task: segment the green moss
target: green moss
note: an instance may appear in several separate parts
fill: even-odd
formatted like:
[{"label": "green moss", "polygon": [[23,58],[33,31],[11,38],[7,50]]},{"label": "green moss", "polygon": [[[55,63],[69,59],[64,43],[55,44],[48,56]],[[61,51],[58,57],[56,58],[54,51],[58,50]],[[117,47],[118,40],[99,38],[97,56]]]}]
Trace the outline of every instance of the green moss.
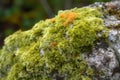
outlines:
[{"label": "green moss", "polygon": [[5,39],[5,44],[2,49],[0,55],[0,74],[2,74],[0,78],[2,79],[9,80],[51,80],[54,76],[54,74],[64,77],[68,80],[91,80],[91,77],[94,76],[94,71],[90,68],[88,68],[86,61],[82,59],[82,55],[84,51],[90,51],[93,46],[94,48],[94,43],[98,38],[97,33],[103,30],[104,30],[104,26],[101,12],[96,8],[75,8],[75,9],[63,11],[60,11],[56,17],[52,19],[46,19],[48,20],[38,22],[31,30],[25,31],[18,31]]}]

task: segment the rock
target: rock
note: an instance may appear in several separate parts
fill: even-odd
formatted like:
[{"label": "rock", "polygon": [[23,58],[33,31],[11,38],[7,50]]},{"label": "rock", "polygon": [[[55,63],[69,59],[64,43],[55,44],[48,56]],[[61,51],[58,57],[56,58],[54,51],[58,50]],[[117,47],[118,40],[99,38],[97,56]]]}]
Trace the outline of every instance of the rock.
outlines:
[{"label": "rock", "polygon": [[31,29],[27,31],[20,31],[20,30],[11,35],[5,39],[5,43],[3,47],[0,51],[0,80],[119,80],[120,76],[120,4],[119,6],[120,1],[116,1],[112,2],[102,3],[97,3],[81,8],[75,8],[70,10],[60,11],[59,12],[57,16],[51,19],[48,19],[44,21],[41,21],[35,24],[32,29]]}]

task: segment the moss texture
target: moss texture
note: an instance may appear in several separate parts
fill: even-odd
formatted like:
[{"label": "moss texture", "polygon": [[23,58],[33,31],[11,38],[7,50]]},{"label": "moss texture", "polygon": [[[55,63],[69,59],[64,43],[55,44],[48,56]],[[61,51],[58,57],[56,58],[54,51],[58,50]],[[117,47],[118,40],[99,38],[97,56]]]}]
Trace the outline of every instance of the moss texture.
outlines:
[{"label": "moss texture", "polygon": [[92,68],[88,67],[88,66],[85,60],[83,60],[82,55],[85,52],[90,52],[92,48],[95,44],[94,43],[98,38],[97,34],[103,30],[104,30],[104,26],[102,18],[102,14],[98,8],[89,8],[86,7],[82,8],[76,8],[69,10],[63,11],[59,11],[58,15],[52,19],[48,19],[44,21],[41,21],[35,24],[35,26],[31,29],[27,31],[20,31],[20,30],[11,35],[5,39],[5,44],[1,50],[0,53],[0,79],[3,80],[51,80],[55,78],[56,79],[76,80],[92,80],[92,77],[96,74]]}]

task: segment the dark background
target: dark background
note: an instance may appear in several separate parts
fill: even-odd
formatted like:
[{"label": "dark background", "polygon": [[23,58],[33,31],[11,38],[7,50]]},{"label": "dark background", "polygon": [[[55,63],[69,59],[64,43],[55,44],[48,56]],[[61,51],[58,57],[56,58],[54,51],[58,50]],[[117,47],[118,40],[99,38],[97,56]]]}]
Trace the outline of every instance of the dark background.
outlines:
[{"label": "dark background", "polygon": [[27,30],[31,28],[34,24],[40,20],[43,20],[47,18],[51,18],[55,16],[57,14],[58,10],[63,10],[72,8],[76,7],[80,7],[85,6],[92,3],[97,2],[106,2],[111,0],[0,0],[0,46],[1,48],[4,43],[4,41],[5,37],[6,37],[13,33],[17,30],[21,29],[22,30]]}]

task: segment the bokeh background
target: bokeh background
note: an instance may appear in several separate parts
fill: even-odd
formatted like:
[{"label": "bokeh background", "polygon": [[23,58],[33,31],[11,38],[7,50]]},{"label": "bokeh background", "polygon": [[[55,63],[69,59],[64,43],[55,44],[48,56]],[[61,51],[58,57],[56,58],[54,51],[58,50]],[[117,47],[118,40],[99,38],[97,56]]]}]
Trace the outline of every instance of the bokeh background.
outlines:
[{"label": "bokeh background", "polygon": [[20,29],[23,30],[27,30],[31,28],[34,24],[40,20],[43,20],[47,18],[51,18],[55,16],[56,15],[57,15],[58,10],[63,10],[72,8],[76,7],[80,7],[85,6],[92,3],[97,2],[106,2],[111,0],[0,0],[0,49],[3,46],[5,37],[9,36],[10,35],[15,32],[15,31]]}]

